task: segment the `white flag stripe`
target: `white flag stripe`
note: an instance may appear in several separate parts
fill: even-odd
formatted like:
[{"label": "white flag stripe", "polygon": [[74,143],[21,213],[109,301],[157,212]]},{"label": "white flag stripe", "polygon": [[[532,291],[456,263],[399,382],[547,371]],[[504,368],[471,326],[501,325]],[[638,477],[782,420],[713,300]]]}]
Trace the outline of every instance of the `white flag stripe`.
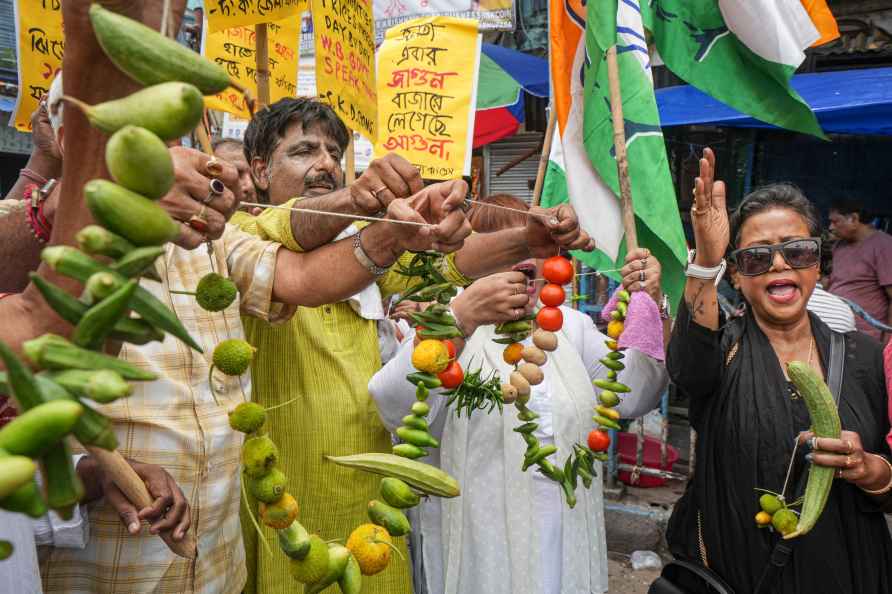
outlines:
[{"label": "white flag stripe", "polygon": [[800,0],[719,0],[719,6],[726,24],[742,43],[757,55],[768,61],[796,68],[805,58],[803,50],[819,39],[820,35]]},{"label": "white flag stripe", "polygon": [[620,47],[625,46],[635,57],[653,85],[650,56],[648,52],[641,12],[636,0],[626,0],[617,4],[617,31]]}]

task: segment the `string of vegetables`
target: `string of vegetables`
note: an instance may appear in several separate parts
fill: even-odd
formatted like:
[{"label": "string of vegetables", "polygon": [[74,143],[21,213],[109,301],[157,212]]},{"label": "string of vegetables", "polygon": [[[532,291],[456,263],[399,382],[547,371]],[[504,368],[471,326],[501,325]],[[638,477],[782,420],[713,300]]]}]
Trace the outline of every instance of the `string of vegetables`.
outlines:
[{"label": "string of vegetables", "polygon": [[[495,330],[501,337],[493,340],[499,344],[507,344],[503,352],[505,362],[516,367],[510,375],[508,383],[501,386],[503,399],[507,403],[513,403],[518,411],[517,418],[524,423],[514,429],[524,440],[527,446],[521,469],[526,472],[532,466],[537,466],[537,471],[560,485],[568,507],[573,508],[577,502],[575,492],[580,480],[585,488],[590,488],[593,479],[598,475],[593,461],[607,457],[581,444],[573,444],[573,451],[565,460],[564,465],[556,466],[548,458],[557,453],[558,448],[553,444],[543,445],[534,434],[538,427],[537,414],[527,407],[533,387],[545,380],[541,368],[547,361],[547,353],[557,349],[559,339],[555,333],[561,329],[563,322],[563,315],[559,307],[566,300],[563,285],[571,281],[573,276],[573,266],[569,260],[559,255],[546,260],[543,265],[542,275],[548,282],[539,294],[544,306],[537,312],[535,319],[538,329],[533,331],[531,322],[525,320],[501,325]],[[533,346],[520,344],[532,334]]]}]

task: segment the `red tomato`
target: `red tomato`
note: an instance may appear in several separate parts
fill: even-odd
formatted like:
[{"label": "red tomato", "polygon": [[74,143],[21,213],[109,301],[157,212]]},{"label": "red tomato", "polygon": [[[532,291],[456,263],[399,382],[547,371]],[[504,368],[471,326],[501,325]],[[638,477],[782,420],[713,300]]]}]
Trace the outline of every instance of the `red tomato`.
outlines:
[{"label": "red tomato", "polygon": [[563,320],[562,312],[558,307],[547,306],[540,309],[536,316],[536,322],[539,327],[545,330],[554,332],[561,329]]},{"label": "red tomato", "polygon": [[450,361],[455,360],[456,356],[456,348],[453,342],[448,339],[442,341],[445,345],[447,349],[449,358]]},{"label": "red tomato", "polygon": [[463,371],[458,361],[453,360],[443,372],[439,373],[437,377],[442,383],[444,388],[451,389],[458,387],[463,382],[464,376]]},{"label": "red tomato", "polygon": [[562,285],[569,283],[572,279],[574,274],[574,269],[570,260],[561,256],[555,256],[545,260],[543,264],[542,273],[543,277],[551,283]]},{"label": "red tomato", "polygon": [[556,307],[563,304],[565,300],[565,291],[560,285],[553,283],[549,283],[544,286],[540,292],[539,298],[545,306],[549,306]]},{"label": "red tomato", "polygon": [[589,433],[587,441],[589,449],[596,452],[606,451],[610,444],[610,435],[604,431],[598,429],[594,429]]}]

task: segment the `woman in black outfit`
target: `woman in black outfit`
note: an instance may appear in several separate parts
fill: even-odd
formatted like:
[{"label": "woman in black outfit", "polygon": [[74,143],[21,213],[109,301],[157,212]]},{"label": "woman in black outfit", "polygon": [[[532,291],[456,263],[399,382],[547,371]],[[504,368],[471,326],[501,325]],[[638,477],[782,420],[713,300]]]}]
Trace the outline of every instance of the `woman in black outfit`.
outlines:
[{"label": "woman in black outfit", "polygon": [[[758,488],[781,492],[797,436],[800,444],[786,494],[789,502],[802,492],[809,463],[837,468],[827,505],[813,530],[797,540],[788,564],[772,578],[766,592],[789,594],[892,594],[892,544],[882,511],[892,489],[892,467],[884,437],[889,430],[880,345],[860,332],[845,335],[845,359],[839,410],[843,431],[840,439],[810,440],[808,409],[784,374],[786,363],[795,360],[806,362],[827,378],[831,330],[805,308],[820,274],[820,220],[815,209],[795,187],[783,184],[761,188],[746,197],[728,222],[723,182],[714,182],[714,155],[706,148],[696,186],[692,219],[696,239],[695,266],[689,267],[684,299],[669,347],[667,367],[678,388],[690,398],[690,420],[697,432],[696,469],[669,522],[668,542],[676,558],[707,565],[738,594],[755,593],[779,535],[757,527],[753,518],[760,509]],[[730,242],[746,302],[746,314],[722,327],[713,278]],[[694,582],[679,584],[691,592],[706,592]]]}]

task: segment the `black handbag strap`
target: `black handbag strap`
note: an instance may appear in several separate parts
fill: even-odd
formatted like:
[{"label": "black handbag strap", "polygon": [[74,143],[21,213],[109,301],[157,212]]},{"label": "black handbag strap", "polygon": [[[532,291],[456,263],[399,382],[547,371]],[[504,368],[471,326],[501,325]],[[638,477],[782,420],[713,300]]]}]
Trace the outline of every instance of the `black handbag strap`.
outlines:
[{"label": "black handbag strap", "polygon": [[[780,539],[774,546],[767,565],[758,583],[754,594],[768,594],[772,586],[777,583],[784,568],[788,563],[798,540],[786,540]],[[845,336],[841,333],[831,330],[831,337],[828,376],[828,385],[838,409],[840,400],[845,357]],[[798,482],[796,492],[802,492],[807,473],[802,473]]]}]

